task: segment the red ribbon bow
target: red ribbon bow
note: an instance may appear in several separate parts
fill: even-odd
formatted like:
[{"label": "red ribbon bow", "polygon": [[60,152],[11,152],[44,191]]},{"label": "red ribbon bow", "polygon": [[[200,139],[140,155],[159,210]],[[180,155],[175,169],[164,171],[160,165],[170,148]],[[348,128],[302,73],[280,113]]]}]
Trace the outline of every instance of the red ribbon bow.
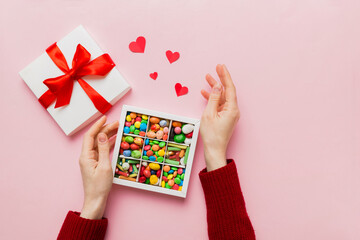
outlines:
[{"label": "red ribbon bow", "polygon": [[109,102],[104,99],[100,94],[81,78],[87,75],[95,75],[104,76],[109,72],[110,72],[115,65],[114,63],[108,54],[104,54],[95,59],[90,62],[91,54],[80,44],[78,44],[72,63],[72,69],[69,68],[63,54],[55,42],[53,45],[46,49],[48,55],[59,69],[64,72],[64,75],[44,80],[43,82],[49,89],[38,99],[44,108],[47,108],[56,100],[55,108],[61,107],[70,104],[74,81],[77,80],[80,85],[98,110],[103,114],[107,112],[112,106]]}]

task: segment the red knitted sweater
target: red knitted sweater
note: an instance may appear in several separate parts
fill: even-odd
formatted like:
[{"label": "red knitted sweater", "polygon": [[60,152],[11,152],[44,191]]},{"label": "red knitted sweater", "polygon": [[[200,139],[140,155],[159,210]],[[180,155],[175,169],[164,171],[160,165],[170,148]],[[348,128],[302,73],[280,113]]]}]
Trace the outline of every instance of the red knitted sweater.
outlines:
[{"label": "red knitted sweater", "polygon": [[[207,173],[205,168],[199,174],[200,179],[204,192],[207,210],[208,234],[210,239],[218,240],[222,239],[227,240],[237,239],[246,240],[251,240],[255,239],[255,234],[250,220],[246,211],[244,199],[241,190],[235,164],[233,160],[228,160],[228,164],[224,167]],[[79,213],[75,212],[69,211],[63,224],[57,239],[63,240],[64,239],[68,240],[72,239],[81,240],[89,239],[96,240],[104,239],[108,222],[106,218],[99,220],[92,220],[81,218]]]}]

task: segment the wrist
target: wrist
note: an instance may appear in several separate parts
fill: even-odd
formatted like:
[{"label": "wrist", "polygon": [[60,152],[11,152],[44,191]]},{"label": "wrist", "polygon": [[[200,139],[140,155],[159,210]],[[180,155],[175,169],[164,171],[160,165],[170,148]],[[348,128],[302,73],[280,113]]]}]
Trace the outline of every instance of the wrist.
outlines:
[{"label": "wrist", "polygon": [[206,149],[205,147],[204,152],[205,158],[207,171],[209,172],[220,168],[226,166],[227,162],[226,161],[226,150],[216,149]]},{"label": "wrist", "polygon": [[81,212],[80,217],[88,219],[102,219],[104,212],[106,207],[107,197],[98,197],[100,198],[90,199],[85,199],[84,202],[83,207]]}]

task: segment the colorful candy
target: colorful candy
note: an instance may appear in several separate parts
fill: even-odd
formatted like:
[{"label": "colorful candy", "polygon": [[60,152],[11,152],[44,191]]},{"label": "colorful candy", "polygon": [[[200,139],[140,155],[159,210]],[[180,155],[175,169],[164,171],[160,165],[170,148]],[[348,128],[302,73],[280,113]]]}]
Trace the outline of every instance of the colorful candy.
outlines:
[{"label": "colorful candy", "polygon": [[115,177],[119,177],[118,178],[132,181],[136,181],[136,179],[138,175],[140,165],[140,161],[138,160],[134,160],[128,159],[120,158],[119,157],[118,162],[116,165],[115,173]]},{"label": "colorful candy", "polygon": [[183,143],[187,145],[190,145],[194,129],[194,125],[190,124],[184,124],[180,122],[174,121],[172,123],[172,129],[170,135],[169,141],[172,141],[178,143]]},{"label": "colorful candy", "polygon": [[127,113],[125,125],[123,130],[124,134],[132,134],[136,135],[145,136],[148,122],[148,116],[140,114],[134,113]]},{"label": "colorful candy", "polygon": [[165,165],[163,168],[163,175],[161,179],[161,187],[180,191],[182,190],[183,182],[185,173],[185,169],[176,167],[170,167],[169,165]]},{"label": "colorful candy", "polygon": [[142,183],[153,185],[159,185],[160,183],[161,169],[161,165],[157,163],[151,163],[147,164],[144,164],[147,166],[141,166],[140,171],[140,173],[139,182]]},{"label": "colorful candy", "polygon": [[168,138],[168,134],[169,130],[168,128],[169,124],[169,120],[165,120],[163,119],[161,120],[157,117],[150,117],[149,122],[148,132],[146,134],[147,137],[150,138],[155,138],[159,140],[167,140]]},{"label": "colorful candy", "polygon": [[125,157],[130,157],[139,159],[141,156],[141,150],[144,142],[142,138],[138,137],[127,136],[123,136],[122,141],[120,145],[120,155],[122,155]]},{"label": "colorful candy", "polygon": [[[172,165],[186,165],[187,161],[188,155],[186,155],[186,152],[189,152],[190,147],[183,145],[172,143],[168,143],[167,151],[165,157],[165,162]],[[186,161],[185,159],[186,157]]]},{"label": "colorful candy", "polygon": [[156,162],[163,162],[166,148],[166,142],[148,139],[145,140],[145,145],[143,151],[142,159],[151,161]]}]

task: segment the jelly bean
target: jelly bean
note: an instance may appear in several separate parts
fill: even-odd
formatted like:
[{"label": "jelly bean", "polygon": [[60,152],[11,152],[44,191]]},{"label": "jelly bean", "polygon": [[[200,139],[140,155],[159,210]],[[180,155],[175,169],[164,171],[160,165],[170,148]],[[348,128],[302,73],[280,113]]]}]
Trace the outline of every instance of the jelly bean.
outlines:
[{"label": "jelly bean", "polygon": [[173,176],[174,174],[174,179],[177,175],[177,171],[174,171]]},{"label": "jelly bean", "polygon": [[161,169],[157,170],[156,175],[158,177],[162,176],[161,175],[161,170],[159,170]]},{"label": "jelly bean", "polygon": [[124,129],[124,133],[126,134],[130,133],[130,128],[127,126],[125,126]]},{"label": "jelly bean", "polygon": [[181,174],[181,180],[184,180],[184,174],[185,173]]},{"label": "jelly bean", "polygon": [[179,127],[175,127],[174,131],[176,135],[177,134],[180,134],[181,132],[181,128]]},{"label": "jelly bean", "polygon": [[145,140],[145,145],[149,145],[150,140],[148,139]]},{"label": "jelly bean", "polygon": [[143,172],[144,176],[147,178],[149,178],[151,174],[151,172],[150,171],[145,169]]},{"label": "jelly bean", "polygon": [[161,185],[163,189],[164,187],[165,189],[165,181],[162,181]]},{"label": "jelly bean", "polygon": [[126,142],[129,143],[133,143],[134,142],[134,138],[130,136],[126,136],[125,139]]},{"label": "jelly bean", "polygon": [[174,121],[172,123],[173,128],[174,127],[181,127],[182,124],[180,122]]},{"label": "jelly bean", "polygon": [[135,130],[136,129],[134,125],[131,125],[129,129],[130,129],[130,133],[133,133]]},{"label": "jelly bean", "polygon": [[160,169],[160,165],[156,163],[150,163],[149,166],[152,170],[159,170]]},{"label": "jelly bean", "polygon": [[168,180],[166,176],[164,176],[162,177],[163,181],[167,182]]},{"label": "jelly bean", "polygon": [[180,134],[178,134],[174,136],[174,141],[178,143],[183,143],[184,142],[186,138],[184,134],[182,133]]},{"label": "jelly bean", "polygon": [[141,176],[139,179],[140,184],[141,183],[144,183],[146,181],[146,177],[145,176]]},{"label": "jelly bean", "polygon": [[151,175],[150,178],[150,184],[153,185],[157,184],[158,182],[158,177],[155,175]]},{"label": "jelly bean", "polygon": [[147,178],[145,182],[145,184],[149,184],[150,182],[150,178]]},{"label": "jelly bean", "polygon": [[139,146],[133,143],[130,145],[131,150],[138,150],[139,148]]},{"label": "jelly bean", "polygon": [[164,172],[166,172],[170,171],[170,166],[166,165],[165,167],[164,165]]},{"label": "jelly bean", "polygon": [[129,143],[125,142],[121,142],[121,143],[120,147],[125,150],[129,149],[130,147]]},{"label": "jelly bean", "polygon": [[174,173],[174,170],[171,169],[171,170],[167,172],[170,174]]},{"label": "jelly bean", "polygon": [[163,174],[166,178],[168,175],[168,173],[167,172],[163,172]]},{"label": "jelly bean", "polygon": [[150,117],[149,121],[153,124],[156,124],[160,122],[160,119],[156,117]]},{"label": "jelly bean", "polygon": [[140,133],[139,131],[139,135],[145,137],[146,133],[145,131],[141,131]]},{"label": "jelly bean", "polygon": [[179,156],[180,158],[184,157],[185,153],[185,150],[181,149],[183,150],[180,150]]},{"label": "jelly bean", "polygon": [[187,134],[185,134],[186,138],[192,138],[193,134],[193,132]]},{"label": "jelly bean", "polygon": [[[170,173],[167,178],[169,179],[169,180],[173,178],[173,174],[171,174]],[[171,173],[169,172],[173,170],[171,170],[168,172]]]},{"label": "jelly bean", "polygon": [[192,132],[193,132],[194,129],[194,125],[190,124],[186,124],[182,126],[182,131],[184,134],[188,134]]},{"label": "jelly bean", "polygon": [[129,150],[124,150],[123,155],[126,157],[130,157],[131,155],[131,151]]},{"label": "jelly bean", "polygon": [[183,172],[183,168],[179,168],[178,170],[178,174],[180,174],[180,176]]},{"label": "jelly bean", "polygon": [[131,157],[136,158],[140,158],[141,156],[141,152],[137,150],[135,150],[131,152]]}]

